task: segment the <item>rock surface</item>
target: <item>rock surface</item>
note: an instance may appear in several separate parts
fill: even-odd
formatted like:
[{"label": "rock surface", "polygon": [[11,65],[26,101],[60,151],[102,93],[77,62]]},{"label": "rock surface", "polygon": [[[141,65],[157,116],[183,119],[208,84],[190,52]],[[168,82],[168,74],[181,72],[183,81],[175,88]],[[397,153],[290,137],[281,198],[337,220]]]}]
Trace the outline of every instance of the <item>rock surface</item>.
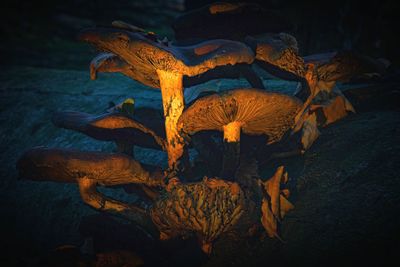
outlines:
[{"label": "rock surface", "polygon": [[[296,208],[283,220],[281,235],[285,243],[267,238],[261,241],[258,236],[238,242],[228,235],[215,243],[213,255],[207,260],[191,241],[173,241],[164,245],[147,239],[150,253],[140,255],[151,267],[163,263],[181,266],[258,266],[275,263],[282,265],[319,265],[336,261],[343,263],[345,257],[351,257],[355,263],[360,259],[385,260],[395,256],[395,248],[400,246],[399,216],[400,184],[400,117],[398,111],[375,110],[358,113],[324,129],[320,138],[305,155],[267,163],[261,168],[262,177],[269,178],[276,167],[283,164],[288,172],[293,194],[290,199]],[[8,256],[17,254],[19,259],[28,259],[64,244],[73,244],[80,246],[84,241],[79,229],[83,219],[96,213],[80,201],[78,189],[75,185],[16,180],[15,162],[24,150],[34,146],[45,145],[52,147],[70,147],[87,150],[114,151],[113,143],[95,141],[83,135],[54,127],[50,120],[53,111],[72,110],[100,114],[107,108],[110,101],[118,103],[129,97],[133,97],[137,106],[161,108],[161,96],[159,92],[140,85],[120,75],[114,74],[101,77],[96,81],[89,81],[89,72],[22,67],[2,68],[0,74],[0,140],[1,155],[0,180],[2,220],[2,235],[8,241],[2,249]],[[135,156],[140,161],[165,167],[167,160],[165,153],[154,150],[135,148]],[[197,87],[187,97],[193,97],[193,92],[204,89],[217,91],[246,86],[246,81],[217,80]],[[268,88],[289,93],[295,90],[297,84],[274,80],[264,80]],[[140,236],[116,235],[110,238],[108,245],[126,242],[132,250],[140,250],[141,243],[124,241],[120,238],[134,239]],[[128,195],[121,189],[103,189],[106,194],[125,201],[138,201],[136,195]],[[159,255],[159,259],[148,260]],[[18,262],[15,257],[11,263]]]}]

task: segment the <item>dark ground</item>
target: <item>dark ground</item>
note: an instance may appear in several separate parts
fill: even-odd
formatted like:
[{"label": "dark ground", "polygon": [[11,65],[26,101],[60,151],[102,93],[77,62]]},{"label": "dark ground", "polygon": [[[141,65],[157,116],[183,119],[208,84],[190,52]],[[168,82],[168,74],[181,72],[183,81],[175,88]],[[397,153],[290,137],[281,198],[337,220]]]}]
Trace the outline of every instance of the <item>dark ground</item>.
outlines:
[{"label": "dark ground", "polygon": [[[269,163],[262,167],[262,177],[267,178],[278,165],[285,164],[295,189],[291,199],[296,208],[283,220],[281,231],[285,243],[269,239],[236,240],[231,237],[223,237],[216,242],[213,254],[209,259],[202,255],[194,240],[161,243],[148,240],[143,234],[131,225],[102,216],[82,203],[76,185],[32,182],[17,180],[15,162],[24,150],[34,146],[71,147],[86,150],[113,151],[113,145],[92,140],[82,135],[55,128],[50,121],[51,113],[58,110],[73,110],[94,113],[102,113],[110,101],[118,102],[128,97],[134,97],[138,106],[161,108],[161,97],[159,91],[149,89],[118,74],[101,75],[97,81],[90,81],[87,65],[94,53],[87,47],[74,41],[74,34],[82,27],[97,24],[108,24],[114,19],[123,19],[164,35],[173,36],[167,25],[180,12],[178,8],[160,7],[160,1],[150,1],[145,3],[156,3],[155,7],[134,6],[136,2],[82,1],[77,0],[70,3],[43,1],[32,4],[22,1],[4,4],[1,28],[4,39],[1,43],[0,88],[0,135],[1,163],[0,171],[2,256],[0,260],[1,266],[56,266],[53,262],[60,258],[51,251],[62,245],[71,245],[82,248],[84,241],[93,239],[95,252],[100,252],[127,249],[136,253],[135,262],[141,257],[147,266],[258,266],[273,265],[314,266],[351,264],[355,267],[366,261],[382,267],[397,257],[400,241],[400,120],[398,105],[386,105],[394,99],[383,99],[374,106],[368,105],[355,114],[323,130],[320,138],[304,156]],[[350,42],[361,51],[373,56],[389,58],[393,64],[392,68],[398,68],[398,55],[392,27],[382,27],[377,24],[391,24],[396,13],[392,7],[394,1],[382,1],[365,4],[355,1],[347,7],[344,1],[335,1],[332,8],[306,3],[300,7],[290,1],[268,1],[269,4],[291,14],[299,25],[296,34],[303,55],[339,49]],[[136,157],[143,162],[165,166],[166,156],[160,152],[137,148]],[[245,81],[217,80],[198,87],[217,90],[247,86]],[[293,92],[296,84],[265,77],[263,82],[271,89],[288,93]],[[137,201],[137,196],[127,194],[121,189],[107,189],[107,194],[129,201]],[[336,30],[342,9],[349,12],[343,34]],[[353,25],[359,16],[365,19],[365,25],[357,40],[350,41],[358,31]],[[398,81],[390,84],[375,83],[376,88],[383,90],[388,87],[400,91]],[[380,47],[372,44],[375,39],[381,40]],[[351,86],[365,88],[365,84]],[[367,27],[370,22],[375,27]]]}]

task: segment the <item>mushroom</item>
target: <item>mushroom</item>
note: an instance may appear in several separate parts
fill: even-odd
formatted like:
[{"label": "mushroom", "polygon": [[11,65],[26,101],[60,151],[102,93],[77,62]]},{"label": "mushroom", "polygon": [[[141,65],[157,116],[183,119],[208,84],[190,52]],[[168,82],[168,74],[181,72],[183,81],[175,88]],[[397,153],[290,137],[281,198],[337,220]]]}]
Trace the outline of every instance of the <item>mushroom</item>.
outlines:
[{"label": "mushroom", "polygon": [[51,149],[43,147],[39,147],[26,151],[17,162],[17,168],[19,171],[19,177],[36,181],[48,181],[72,183],[77,183],[83,201],[94,209],[132,220],[143,226],[151,224],[145,215],[145,209],[113,199],[107,197],[95,190],[97,186],[111,186],[131,184],[137,184],[155,187],[163,187],[164,185],[162,172],[158,171],[151,173],[143,168],[140,163],[123,154],[117,153],[112,154],[101,152],[87,152],[65,149]]},{"label": "mushroom", "polygon": [[305,72],[304,61],[298,54],[298,49],[297,40],[292,35],[285,33],[274,34],[270,33],[254,37],[248,36],[244,41],[255,51],[256,57],[255,63],[273,75],[286,80],[304,81]]},{"label": "mushroom", "polygon": [[[123,152],[133,157],[133,146],[137,145],[149,148],[165,150],[165,143],[164,139],[151,129],[145,126],[137,121],[126,115],[121,113],[108,113],[98,116],[80,112],[66,111],[68,112],[58,112],[53,115],[52,120],[53,124],[58,127],[78,131],[98,140],[109,141],[114,141],[117,145],[118,152]],[[162,129],[160,134],[163,135]]]},{"label": "mushroom", "polygon": [[[195,76],[183,76],[183,84],[184,88],[200,84],[215,79],[225,78],[226,79],[235,79],[243,77],[248,81],[251,87],[265,89],[262,81],[249,64],[239,64],[241,63],[233,65],[226,65],[217,67]],[[152,82],[146,83],[146,79],[142,77],[150,74],[148,73],[141,73],[139,69],[131,65],[120,57],[112,53],[100,53],[90,62],[90,71],[91,79],[95,81],[98,72],[119,72],[135,80],[141,81],[145,84],[152,87],[159,87],[158,83],[155,86]],[[142,29],[122,21],[113,21],[112,26],[120,29],[124,29],[133,32],[138,32],[148,39],[163,45],[170,46],[168,40],[165,41],[160,39],[155,33],[149,33]],[[159,80],[156,75],[152,80]]]},{"label": "mushroom", "polygon": [[169,47],[152,41],[142,35],[142,34],[119,29],[99,28],[95,28],[85,30],[81,32],[79,38],[90,43],[103,50],[114,53],[127,62],[133,68],[138,70],[142,75],[137,80],[147,85],[154,87],[160,87],[162,95],[163,106],[165,119],[165,126],[167,143],[166,148],[168,155],[168,165],[170,170],[179,170],[179,160],[182,156],[184,151],[184,142],[177,129],[177,122],[184,108],[183,83],[183,75],[195,76],[222,65],[245,63],[250,64],[254,58],[252,51],[244,44],[237,42],[225,40],[215,40],[201,43],[197,45],[185,47]]},{"label": "mushroom", "polygon": [[90,64],[90,76],[91,80],[96,80],[97,78],[97,73],[100,72],[111,72],[109,73],[119,72],[129,77],[135,77],[135,75],[133,69],[124,61],[114,54],[112,53],[100,53],[94,58],[92,60]]},{"label": "mushroom", "polygon": [[192,135],[199,131],[214,130],[223,131],[224,145],[225,150],[221,175],[223,177],[233,177],[235,169],[238,164],[240,148],[240,140],[241,132],[251,135],[263,135],[267,137],[266,144],[271,144],[281,140],[285,134],[294,124],[296,115],[302,107],[302,103],[297,98],[279,93],[270,93],[262,90],[250,89],[238,89],[226,92],[220,95],[216,94],[204,97],[199,99],[186,109],[179,120],[178,124],[183,135]]},{"label": "mushroom", "polygon": [[[253,88],[265,89],[264,85],[260,77],[255,72],[250,65],[246,63],[247,64],[240,64],[221,66],[215,68],[198,75],[190,77],[186,76],[183,77],[183,87],[185,88],[190,87],[207,82],[214,79],[237,79],[241,77],[245,78]],[[135,80],[141,80],[145,82],[147,80],[143,77],[144,73],[140,73],[140,69],[135,68],[113,53],[100,53],[94,58],[92,60],[90,64],[90,76],[92,80],[97,79],[97,73],[121,73],[126,76]],[[152,81],[147,85],[153,87],[158,87],[158,85],[154,85]],[[158,76],[153,78],[157,80]]]},{"label": "mushroom", "polygon": [[[287,199],[289,191],[281,187],[288,179],[283,167],[278,168],[274,176],[265,182],[260,179],[255,160],[245,159],[238,168],[238,182],[231,182],[216,178],[204,177],[202,181],[190,183],[179,183],[166,185],[160,172],[150,173],[143,168],[139,162],[133,160],[126,155],[117,153],[111,154],[100,152],[87,152],[64,149],[49,149],[44,147],[31,149],[22,156],[17,164],[20,177],[36,181],[48,181],[77,183],[82,200],[87,204],[98,211],[125,218],[134,223],[153,237],[159,236],[161,240],[169,239],[178,236],[196,235],[203,251],[207,254],[211,253],[213,242],[222,235],[237,230],[248,232],[249,229],[262,225],[270,237],[279,237],[277,226],[287,211],[291,210],[293,206]],[[131,183],[146,185],[161,191],[152,201],[151,206],[144,207],[109,198],[97,191],[97,186],[112,186]]]},{"label": "mushroom", "polygon": [[321,80],[328,81],[335,81],[348,82],[353,80],[374,78],[380,77],[385,74],[390,63],[384,59],[375,59],[365,55],[360,54],[356,52],[348,51],[343,51],[335,54],[329,61],[319,65],[317,69],[318,76]]},{"label": "mushroom", "polygon": [[361,77],[380,76],[384,74],[388,65],[383,62],[371,58],[357,53],[347,51],[347,52],[334,53],[321,55],[316,59],[309,59],[306,68],[305,78],[308,84],[309,92],[305,93],[300,91],[299,94],[308,95],[308,99],[305,102],[302,114],[299,115],[299,126],[303,121],[308,120],[316,121],[317,125],[323,127],[328,125],[344,117],[349,113],[355,113],[355,109],[343,94],[336,86],[336,82],[347,82]]},{"label": "mushroom", "polygon": [[310,89],[310,94],[304,104],[303,108],[304,112],[299,112],[299,117],[308,117],[309,115],[316,116],[317,125],[323,127],[328,125],[346,116],[350,112],[355,113],[353,106],[351,104],[343,94],[336,86],[336,80],[328,80],[319,77],[319,68],[313,64],[308,64],[305,76]]}]

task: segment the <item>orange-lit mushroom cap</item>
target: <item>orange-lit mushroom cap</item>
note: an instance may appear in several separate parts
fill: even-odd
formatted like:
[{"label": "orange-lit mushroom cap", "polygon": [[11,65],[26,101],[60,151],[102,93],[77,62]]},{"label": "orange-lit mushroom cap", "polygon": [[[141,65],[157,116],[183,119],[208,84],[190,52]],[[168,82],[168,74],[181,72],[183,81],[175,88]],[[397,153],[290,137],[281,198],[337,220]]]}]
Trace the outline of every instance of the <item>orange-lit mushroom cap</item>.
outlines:
[{"label": "orange-lit mushroom cap", "polygon": [[226,40],[213,40],[204,42],[191,46],[167,46],[153,41],[147,38],[140,33],[121,29],[105,28],[93,28],[82,31],[79,36],[79,39],[90,43],[103,50],[113,53],[125,61],[144,77],[137,77],[136,80],[152,87],[160,87],[158,77],[156,70],[160,70],[177,73],[189,76],[195,76],[217,67],[225,65],[234,65],[240,63],[252,63],[254,59],[254,55],[250,48],[243,43]]},{"label": "orange-lit mushroom cap", "polygon": [[292,35],[284,33],[277,34],[266,34],[256,37],[247,37],[245,41],[249,46],[253,48],[256,54],[256,63],[272,74],[283,79],[298,80],[304,77],[305,71],[304,61],[298,54],[298,48],[296,39]]},{"label": "orange-lit mushroom cap", "polygon": [[69,129],[83,133],[95,139],[106,141],[123,141],[132,144],[150,148],[160,149],[164,149],[165,144],[164,139],[157,134],[151,129],[125,115],[116,113],[110,113],[98,116],[80,112],[58,112],[53,115],[52,122],[58,127]]},{"label": "orange-lit mushroom cap", "polygon": [[184,133],[191,135],[197,132],[207,130],[218,130],[224,132],[224,139],[229,142],[236,142],[240,140],[240,130],[244,133],[251,135],[267,135],[269,144],[279,141],[283,136],[293,125],[295,116],[301,108],[302,104],[298,99],[287,95],[276,93],[270,93],[262,90],[250,89],[236,89],[220,95],[216,94],[204,97],[198,100],[192,105],[184,111],[178,123]]},{"label": "orange-lit mushroom cap", "polygon": [[184,108],[183,85],[183,76],[196,76],[219,66],[232,65],[240,63],[252,63],[254,59],[254,55],[250,48],[243,43],[225,40],[214,40],[205,42],[192,46],[181,47],[167,46],[156,42],[137,32],[126,31],[122,29],[104,28],[93,28],[82,31],[78,37],[82,40],[93,44],[100,49],[113,53],[126,62],[136,70],[132,73],[139,73],[137,77],[131,77],[145,84],[161,89],[162,98],[165,121],[165,125],[167,144],[168,162],[170,170],[179,169],[179,160],[182,156],[184,151],[184,142],[178,132],[177,126],[177,122]]}]

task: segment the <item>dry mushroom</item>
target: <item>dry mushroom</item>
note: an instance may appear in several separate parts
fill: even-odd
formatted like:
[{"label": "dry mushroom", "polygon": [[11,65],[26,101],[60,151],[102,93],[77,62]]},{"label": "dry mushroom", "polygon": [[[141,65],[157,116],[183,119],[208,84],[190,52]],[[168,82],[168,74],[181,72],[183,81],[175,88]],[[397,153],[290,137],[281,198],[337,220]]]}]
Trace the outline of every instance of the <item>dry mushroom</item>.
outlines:
[{"label": "dry mushroom", "polygon": [[164,150],[165,148],[165,140],[159,135],[164,135],[162,129],[158,134],[154,131],[135,120],[133,118],[122,113],[108,113],[98,116],[80,112],[58,112],[53,115],[52,122],[58,127],[78,131],[98,140],[109,141],[113,141],[117,144],[118,152],[123,152],[133,156],[133,148],[135,144],[143,147]]},{"label": "dry mushroom", "polygon": [[[183,84],[184,88],[190,87],[196,85],[215,79],[223,78],[228,79],[237,79],[243,77],[248,81],[251,87],[265,89],[262,81],[249,64],[245,64],[239,63],[240,64],[218,66],[205,72],[195,76],[183,76]],[[151,83],[146,84],[143,76],[151,74],[147,73],[140,73],[141,69],[131,65],[123,59],[117,55],[112,53],[100,53],[90,62],[90,75],[92,80],[96,80],[98,72],[115,73],[113,72],[121,73],[135,80],[140,81],[149,86],[154,87],[159,87],[159,85],[155,85]],[[118,28],[142,34],[146,38],[157,43],[167,46],[174,47],[170,45],[167,39],[160,40],[158,36],[153,33],[149,33],[142,29],[122,21],[113,21],[112,26]],[[151,79],[158,81],[158,76],[156,76]]]},{"label": "dry mushroom", "polygon": [[83,200],[87,204],[97,210],[106,212],[140,222],[140,224],[148,224],[149,222],[144,215],[144,210],[135,206],[113,199],[106,197],[95,189],[97,185],[108,186],[131,184],[133,183],[153,187],[163,186],[163,176],[161,172],[157,172],[151,173],[143,168],[140,163],[123,154],[109,154],[101,152],[87,152],[63,149],[51,149],[40,147],[29,150],[18,160],[17,165],[20,177],[36,181],[48,181],[72,183],[77,183]]},{"label": "dry mushroom", "polygon": [[[237,79],[242,77],[246,79],[251,86],[255,88],[264,89],[264,85],[260,77],[255,72],[249,64],[237,64],[233,65],[220,66],[213,69],[209,70],[202,74],[190,77],[185,75],[183,78],[183,84],[184,88],[190,87],[216,79]],[[97,78],[98,73],[121,73],[126,76],[135,80],[138,80],[144,75],[139,73],[140,69],[137,69],[113,53],[100,53],[90,62],[90,76],[92,80],[98,79]],[[147,85],[154,87],[152,83]],[[158,79],[158,77],[154,77],[154,79]]]},{"label": "dry mushroom", "polygon": [[325,126],[334,122],[346,116],[348,112],[356,112],[351,104],[336,86],[336,80],[327,80],[319,78],[319,68],[317,68],[312,64],[308,64],[308,66],[305,77],[309,86],[310,90],[310,94],[304,105],[304,109],[308,109],[309,112],[320,111],[320,114],[318,114],[318,126]]},{"label": "dry mushroom", "polygon": [[308,59],[306,63],[310,63],[318,66],[316,69],[319,79],[326,81],[348,82],[359,79],[364,80],[370,80],[374,78],[380,77],[385,74],[390,63],[390,62],[384,59],[377,59],[351,51],[342,51],[342,52],[323,54],[316,59]]},{"label": "dry mushroom", "polygon": [[297,40],[292,35],[285,33],[274,34],[270,33],[253,37],[251,36],[246,37],[245,42],[255,51],[256,57],[256,64],[263,68],[268,72],[277,77],[287,80],[303,81],[305,73],[304,61],[298,54],[298,49]]},{"label": "dry mushroom", "polygon": [[[350,52],[340,52],[342,53],[325,54],[317,59],[311,60],[309,58],[306,68],[305,78],[309,87],[308,97],[304,105],[304,116],[301,118],[311,121],[322,127],[330,124],[344,117],[349,113],[354,113],[355,111],[353,106],[336,86],[336,82],[347,82],[363,76],[371,76],[371,74],[378,76],[384,74],[387,66],[384,62],[378,61],[366,56]],[[301,91],[299,94],[308,94]]]},{"label": "dry mushroom", "polygon": [[80,33],[80,39],[93,44],[99,48],[114,53],[124,60],[136,69],[139,69],[138,73],[143,74],[136,79],[145,84],[155,87],[160,87],[162,95],[167,143],[166,148],[168,155],[168,163],[170,170],[175,170],[179,169],[177,165],[184,152],[184,142],[177,130],[177,122],[184,108],[183,85],[183,75],[195,76],[205,72],[218,66],[228,65],[232,65],[240,63],[251,63],[254,58],[252,51],[242,43],[224,40],[217,40],[205,42],[197,45],[186,47],[169,47],[154,42],[146,38],[142,34],[118,29],[95,28],[85,30]]},{"label": "dry mushroom", "polygon": [[[154,236],[159,235],[161,240],[192,234],[196,234],[203,251],[207,254],[211,253],[213,241],[225,233],[240,230],[246,232],[251,228],[261,223],[270,237],[279,237],[277,225],[286,213],[293,207],[287,199],[289,190],[280,188],[287,180],[287,175],[281,166],[272,178],[265,182],[258,178],[257,167],[255,163],[251,164],[242,163],[238,173],[237,182],[230,182],[215,178],[205,178],[200,182],[186,184],[178,182],[164,185],[161,173],[150,173],[141,167],[139,163],[122,154],[109,154],[97,152],[86,152],[56,149],[36,148],[25,153],[17,163],[20,177],[38,181],[46,180],[60,182],[70,182],[78,184],[80,193],[84,202],[97,210],[126,218],[135,223],[148,233]],[[98,192],[95,188],[99,185],[118,185],[123,183],[137,183],[161,189],[160,194],[153,200],[153,204],[147,208],[111,199]]]},{"label": "dry mushroom", "polygon": [[189,107],[183,113],[178,123],[183,135],[192,135],[198,131],[217,130],[223,132],[225,150],[221,177],[233,177],[235,169],[238,164],[240,148],[240,138],[241,132],[251,135],[264,135],[267,139],[266,143],[271,144],[280,140],[294,124],[296,115],[302,107],[302,103],[294,97],[277,93],[270,93],[262,90],[250,89],[238,89],[226,92],[220,95],[216,94],[204,97],[197,100]]},{"label": "dry mushroom", "polygon": [[336,81],[325,81],[318,78],[317,72],[313,64],[308,64],[308,68],[305,76],[310,90],[310,94],[304,104],[302,109],[296,117],[296,125],[293,130],[293,134],[301,130],[302,134],[301,135],[302,152],[308,149],[318,137],[320,133],[317,127],[323,127],[345,117],[350,112],[354,113],[355,111],[352,105],[342,93],[340,90],[335,87]]}]

